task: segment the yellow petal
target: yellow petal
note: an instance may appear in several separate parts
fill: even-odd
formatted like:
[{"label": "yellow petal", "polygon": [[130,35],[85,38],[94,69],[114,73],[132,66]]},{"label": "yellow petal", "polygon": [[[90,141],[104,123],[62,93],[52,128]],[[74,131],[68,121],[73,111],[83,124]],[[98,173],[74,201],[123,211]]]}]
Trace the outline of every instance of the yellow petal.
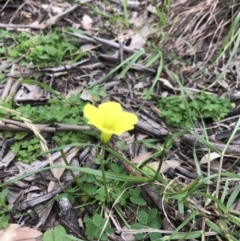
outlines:
[{"label": "yellow petal", "polygon": [[120,136],[121,135],[125,132],[130,130],[134,129],[134,126],[128,126],[127,129],[125,125],[124,127],[120,128],[118,128],[118,129],[113,131],[113,134]]},{"label": "yellow petal", "polygon": [[89,104],[85,105],[85,106],[83,110],[84,116],[89,120],[89,124],[91,124],[97,127],[98,128],[103,127],[104,118],[103,117],[101,113],[98,108],[97,108],[90,104]]},{"label": "yellow petal", "polygon": [[124,110],[121,115],[114,124],[113,126],[113,130],[116,131],[125,129],[125,131],[127,131],[133,129],[133,125],[135,125],[138,121],[138,119],[136,115],[128,112],[124,112]]},{"label": "yellow petal", "polygon": [[120,104],[116,102],[105,102],[107,103],[100,104],[98,108],[104,118],[104,127],[111,129],[112,126],[116,121],[122,113],[122,109]]},{"label": "yellow petal", "polygon": [[99,129],[102,133],[103,132],[107,134],[111,134],[112,135],[113,134],[113,130],[110,130],[104,127],[99,127]]}]

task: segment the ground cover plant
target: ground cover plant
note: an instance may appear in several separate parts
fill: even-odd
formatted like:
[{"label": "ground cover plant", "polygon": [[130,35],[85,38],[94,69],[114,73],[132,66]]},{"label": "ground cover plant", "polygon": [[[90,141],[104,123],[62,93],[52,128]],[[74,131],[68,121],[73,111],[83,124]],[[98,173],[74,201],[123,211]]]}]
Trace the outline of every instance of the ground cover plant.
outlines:
[{"label": "ground cover plant", "polygon": [[[192,125],[191,120],[194,124],[198,119],[205,118],[209,118],[213,120],[213,121],[217,121],[221,119],[227,115],[232,108],[231,101],[227,98],[223,98],[215,96],[209,95],[203,92],[201,92],[196,94],[196,96],[192,98],[194,99],[188,98],[186,106],[185,107],[184,102],[181,97],[176,96],[172,97],[161,98],[158,103],[160,110],[160,117],[165,117],[165,123],[175,127],[190,128]],[[187,111],[190,116],[186,115]]]},{"label": "ground cover plant", "polygon": [[75,57],[71,55],[76,50],[76,46],[72,43],[70,41],[66,41],[64,35],[59,32],[51,32],[47,34],[41,33],[37,35],[33,35],[29,33],[20,32],[20,33],[5,31],[7,30],[0,30],[0,36],[3,42],[3,45],[1,49],[1,54],[3,58],[7,58],[7,61],[10,62],[20,58],[19,64],[23,66],[30,65],[38,67],[49,67],[58,65],[64,61],[67,58],[72,60]]},{"label": "ground cover plant", "polygon": [[239,77],[240,5],[237,1],[204,1],[181,0],[175,1],[56,1],[10,1],[0,5],[0,131],[0,240],[41,240],[45,241],[62,240],[144,240],[148,241],[181,240],[236,240],[240,239],[239,180],[239,98],[238,81]]}]

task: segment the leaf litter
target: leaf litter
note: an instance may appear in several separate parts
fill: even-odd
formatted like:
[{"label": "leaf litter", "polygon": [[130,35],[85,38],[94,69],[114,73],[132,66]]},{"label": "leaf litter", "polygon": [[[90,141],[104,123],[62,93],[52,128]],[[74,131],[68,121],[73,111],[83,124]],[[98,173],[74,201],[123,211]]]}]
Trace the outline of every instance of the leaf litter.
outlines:
[{"label": "leaf litter", "polygon": [[[65,39],[76,45],[78,49],[61,61],[61,66],[51,66],[50,61],[45,68],[34,66],[29,62],[22,66],[22,59],[16,59],[6,65],[7,60],[1,51],[0,69],[2,81],[8,79],[1,92],[2,99],[13,99],[14,105],[23,105],[40,106],[55,96],[67,96],[69,92],[79,89],[80,97],[95,103],[111,100],[119,101],[126,110],[137,113],[140,119],[135,132],[146,137],[138,141],[133,133],[129,138],[134,144],[115,138],[110,145],[117,150],[115,142],[121,141],[117,148],[122,148],[119,152],[122,156],[140,162],[156,152],[163,145],[166,151],[160,172],[164,180],[154,180],[156,185],[140,184],[141,194],[147,203],[145,210],[150,210],[153,206],[158,210],[163,220],[167,220],[160,230],[163,240],[171,240],[178,231],[179,239],[187,237],[189,230],[192,239],[200,240],[202,230],[212,240],[216,240],[216,234],[223,239],[227,237],[226,232],[230,228],[219,212],[225,210],[221,203],[225,203],[229,210],[227,216],[235,226],[238,218],[232,214],[239,211],[238,193],[233,191],[239,180],[239,167],[237,157],[239,153],[239,137],[234,135],[239,113],[237,107],[228,113],[225,119],[214,122],[210,119],[197,120],[193,128],[182,137],[178,128],[169,126],[159,115],[158,100],[165,96],[190,96],[203,90],[221,97],[227,97],[238,106],[238,98],[231,98],[233,91],[238,91],[237,83],[239,75],[239,41],[237,37],[239,26],[239,3],[232,1],[200,1],[181,0],[173,2],[168,6],[167,2],[152,3],[145,1],[112,1],[107,4],[100,1],[75,1],[72,6],[66,2],[33,2],[7,1],[5,6],[1,6],[0,28],[16,33],[27,32],[37,36],[43,29],[47,33],[57,30],[63,33]],[[54,215],[55,210],[53,198],[75,183],[69,176],[66,182],[63,178],[68,170],[54,169],[53,173],[48,169],[37,171],[48,167],[49,161],[42,155],[28,164],[20,163],[8,148],[13,144],[5,145],[6,137],[2,136],[1,149],[2,155],[1,170],[1,183],[9,187],[8,205],[12,207],[12,222],[18,223],[22,212],[32,211],[36,209],[43,210],[32,217],[22,217],[32,231],[34,227],[44,231],[49,228],[47,220],[51,219],[55,226],[59,224]],[[64,128],[71,133],[73,125],[64,126],[60,123],[46,124],[40,132],[35,123],[6,120],[2,119],[0,125],[1,130],[20,131],[27,130],[41,135],[44,152],[57,146],[46,130]],[[97,155],[96,151],[90,151],[83,146],[79,152],[74,153],[68,161],[72,164],[74,157],[79,159],[74,165],[80,166],[81,162],[88,163],[89,167],[97,167],[96,161]],[[218,207],[214,207],[211,197],[214,193],[213,186],[217,184],[214,178],[204,182],[204,178],[217,174],[219,170],[231,172],[223,175],[220,191],[221,202],[217,202]],[[97,207],[90,204],[79,217],[92,216]],[[162,156],[152,157],[149,164],[156,171]],[[92,90],[98,84],[98,90],[105,88],[108,96],[97,96]],[[176,134],[171,148],[164,146],[168,135]],[[50,86],[25,84],[20,81],[27,78]],[[188,218],[193,220],[193,213],[197,221],[181,227],[178,225]],[[122,220],[118,219],[110,222],[112,227],[124,227]],[[129,215],[126,210],[127,221],[132,224],[138,215],[133,214]],[[57,149],[51,156],[52,162],[62,157]],[[0,44],[7,48],[13,43],[7,38]],[[149,92],[158,71],[160,74],[153,89]],[[230,233],[231,241],[240,239],[235,233]],[[111,238],[115,240],[121,240],[117,232]],[[125,165],[126,172],[132,173],[130,166]],[[199,192],[190,193],[195,187],[199,188]],[[144,233],[154,232],[149,227]],[[188,213],[189,208],[199,212]],[[205,196],[200,196],[200,191],[206,192]],[[85,157],[79,156],[87,150]],[[90,139],[88,144],[97,139]],[[173,226],[169,229],[168,222]],[[143,96],[144,88],[147,92]],[[206,185],[206,189],[199,186]]]}]

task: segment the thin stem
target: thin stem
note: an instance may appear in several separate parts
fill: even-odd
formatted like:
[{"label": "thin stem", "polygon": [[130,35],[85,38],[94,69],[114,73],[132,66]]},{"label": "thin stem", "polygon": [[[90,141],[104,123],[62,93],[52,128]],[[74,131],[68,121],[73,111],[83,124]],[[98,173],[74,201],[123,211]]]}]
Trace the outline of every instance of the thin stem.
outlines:
[{"label": "thin stem", "polygon": [[[69,170],[68,170],[73,179],[81,191],[85,194],[91,197],[92,195],[89,194],[82,186],[82,185],[77,178],[74,173],[70,168]],[[61,155],[64,161],[66,166],[70,166],[66,158],[66,156],[62,149],[60,149]]]},{"label": "thin stem", "polygon": [[102,175],[105,192],[106,196],[107,203],[109,200],[109,198],[107,186],[105,173],[104,166],[104,162],[105,150],[105,146],[103,143],[102,146],[100,157],[100,163],[101,161],[100,166],[102,171]]}]

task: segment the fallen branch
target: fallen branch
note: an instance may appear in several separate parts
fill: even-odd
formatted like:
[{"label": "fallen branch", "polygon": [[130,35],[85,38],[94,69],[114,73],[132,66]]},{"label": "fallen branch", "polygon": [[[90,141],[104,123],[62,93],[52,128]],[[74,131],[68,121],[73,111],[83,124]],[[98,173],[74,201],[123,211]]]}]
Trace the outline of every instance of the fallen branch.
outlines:
[{"label": "fallen branch", "polygon": [[[86,131],[91,129],[91,127],[89,126],[87,126],[71,125],[59,123],[55,123],[51,126],[50,124],[34,124],[38,129],[40,132],[47,133],[54,133],[57,131]],[[24,123],[7,119],[2,119],[0,123],[0,130],[2,131],[6,130],[15,131],[27,131],[31,132],[32,130]]]},{"label": "fallen branch", "polygon": [[[193,146],[196,145],[202,147],[200,148],[204,148],[204,143],[201,143],[197,138],[193,136],[188,134],[189,135],[186,135],[182,136],[182,140],[185,141]],[[240,150],[239,145],[229,145],[226,150],[225,153],[226,154],[240,154]],[[221,152],[225,149],[226,145],[227,144],[222,144],[210,142],[208,141],[209,146],[211,146],[220,152]]]},{"label": "fallen branch", "polygon": [[1,23],[0,26],[0,28],[5,28],[16,29],[23,28],[40,29],[46,29],[46,28],[51,26],[57,23],[57,21],[73,11],[78,7],[78,5],[74,5],[67,9],[63,12],[53,17],[52,17],[45,22],[40,24],[36,22],[33,22],[33,23],[29,25],[19,24],[5,24]]}]

